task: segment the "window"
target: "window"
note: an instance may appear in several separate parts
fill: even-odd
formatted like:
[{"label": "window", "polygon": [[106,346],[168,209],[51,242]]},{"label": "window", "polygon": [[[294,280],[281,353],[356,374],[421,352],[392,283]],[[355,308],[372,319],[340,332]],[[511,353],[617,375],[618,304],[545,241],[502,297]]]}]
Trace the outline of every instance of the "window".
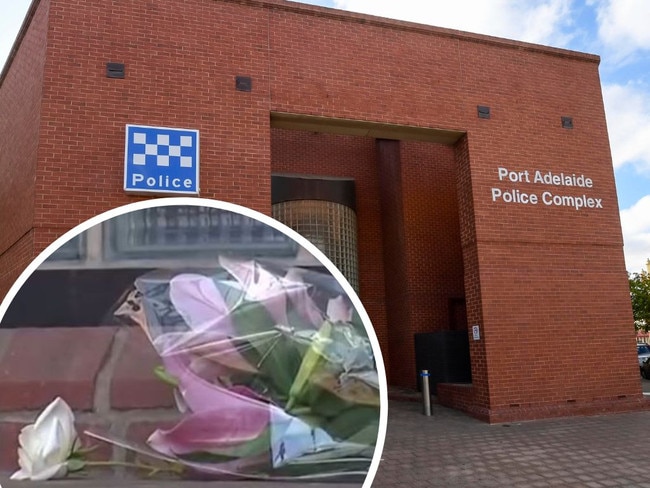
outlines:
[{"label": "window", "polygon": [[292,256],[296,254],[295,243],[283,234],[261,222],[236,213],[214,208],[193,206],[169,206],[145,209],[119,216],[104,223],[104,250],[106,259],[141,259],[185,257],[189,251],[196,256],[213,257],[217,254],[243,254],[250,257],[261,256]]},{"label": "window", "polygon": [[76,261],[84,259],[86,255],[85,249],[86,243],[85,234],[80,234],[71,239],[57,249],[48,259],[55,261]]},{"label": "window", "polygon": [[43,263],[42,269],[165,267],[182,266],[212,266],[219,255],[239,256],[245,258],[264,258],[293,259],[298,255],[299,245],[281,232],[255,219],[222,209],[189,205],[180,205],[149,208],[118,216],[91,228],[64,244]]},{"label": "window", "polygon": [[302,235],[309,240],[325,254],[347,279],[355,290],[358,290],[358,280],[356,214],[351,208],[337,203],[313,200],[298,200],[278,203],[273,205],[273,216]]}]

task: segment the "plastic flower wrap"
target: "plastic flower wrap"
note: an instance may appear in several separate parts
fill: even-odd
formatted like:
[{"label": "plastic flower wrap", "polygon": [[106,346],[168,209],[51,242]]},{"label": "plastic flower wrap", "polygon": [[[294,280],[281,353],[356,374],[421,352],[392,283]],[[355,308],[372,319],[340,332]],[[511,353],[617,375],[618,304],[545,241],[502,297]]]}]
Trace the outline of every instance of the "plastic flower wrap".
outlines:
[{"label": "plastic flower wrap", "polygon": [[345,474],[366,475],[372,458],[378,433],[380,399],[377,371],[370,342],[360,318],[336,280],[328,274],[257,261],[237,261],[221,258],[218,269],[187,272],[152,272],[137,279],[134,290],[115,313],[138,324],[142,328],[160,356],[162,364],[156,374],[170,383],[182,418],[173,428],[155,430],[148,439],[148,446],[165,459],[181,463],[198,472],[276,478],[321,477]]}]

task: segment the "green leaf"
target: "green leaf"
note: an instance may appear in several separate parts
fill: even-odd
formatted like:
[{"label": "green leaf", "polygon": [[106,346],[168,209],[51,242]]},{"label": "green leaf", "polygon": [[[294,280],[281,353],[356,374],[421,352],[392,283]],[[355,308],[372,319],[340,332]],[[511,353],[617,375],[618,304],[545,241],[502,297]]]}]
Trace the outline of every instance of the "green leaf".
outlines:
[{"label": "green leaf", "polygon": [[646,332],[650,329],[650,273],[643,271],[640,273],[636,273],[629,275],[630,294],[632,305],[633,316],[635,323],[636,330],[642,330]]},{"label": "green leaf", "polygon": [[[351,472],[360,473],[365,476],[369,468],[371,461],[370,459],[357,458],[345,459],[340,459],[324,460],[312,462],[292,462],[277,468],[273,471],[273,475],[278,476],[293,476],[291,477],[317,475],[322,476],[327,474],[336,475],[336,474],[345,475]],[[346,481],[350,484],[350,479]]]},{"label": "green leaf", "polygon": [[332,325],[329,321],[325,321],[316,335],[314,335],[311,345],[302,359],[300,367],[290,389],[287,410],[291,410],[296,405],[304,402],[306,390],[309,384],[309,379],[313,376],[314,372],[324,362],[323,352],[330,337],[332,329]]},{"label": "green leaf", "polygon": [[86,455],[92,452],[98,448],[99,448],[99,445],[95,444],[90,446],[86,447],[79,448],[72,452],[70,456],[70,459],[81,459]]},{"label": "green leaf", "polygon": [[176,387],[180,384],[179,383],[178,379],[167,372],[165,368],[161,365],[154,367],[154,375],[164,382],[171,386]]},{"label": "green leaf", "polygon": [[314,338],[310,348],[304,357],[299,371],[290,391],[290,400],[286,409],[295,414],[296,408],[308,406],[313,414],[331,418],[354,406],[368,406],[378,408],[380,403],[378,389],[356,378],[350,377],[343,380],[344,371],[346,367],[356,368],[360,371],[372,370],[373,366],[370,347],[364,337],[359,335],[355,329],[348,324],[325,322]]},{"label": "green leaf", "polygon": [[71,458],[73,459],[69,459],[66,463],[67,468],[69,472],[76,472],[81,470],[85,468],[86,464],[84,460],[76,458]]},{"label": "green leaf", "polygon": [[354,444],[363,445],[370,448],[371,452],[369,454],[371,458],[374,451],[374,447],[376,444],[379,431],[379,419],[377,415],[377,418],[370,421],[366,426],[349,437],[346,442]]},{"label": "green leaf", "polygon": [[362,440],[372,441],[373,444],[376,443],[377,433],[372,435],[371,431],[363,431],[370,426],[378,426],[379,416],[379,408],[363,406],[354,406],[338,414],[324,427],[327,432],[335,438],[348,440],[353,438],[358,442]]},{"label": "green leaf", "polygon": [[260,375],[271,391],[261,393],[266,394],[270,393],[276,402],[284,404],[287,400],[292,383],[302,360],[301,350],[303,347],[289,335],[282,332],[275,328],[275,323],[264,306],[259,302],[244,302],[231,312],[231,317],[239,336],[232,341],[239,344],[242,355],[248,359],[254,367],[258,368]]},{"label": "green leaf", "polygon": [[365,327],[356,307],[353,307],[351,322],[357,332],[362,336],[367,337],[367,332]]},{"label": "green leaf", "polygon": [[349,441],[343,441],[332,445],[332,446],[317,452],[309,453],[304,454],[298,458],[289,461],[290,464],[308,464],[342,462],[346,463],[358,461],[367,462],[372,459],[374,452],[374,445],[362,444]]}]

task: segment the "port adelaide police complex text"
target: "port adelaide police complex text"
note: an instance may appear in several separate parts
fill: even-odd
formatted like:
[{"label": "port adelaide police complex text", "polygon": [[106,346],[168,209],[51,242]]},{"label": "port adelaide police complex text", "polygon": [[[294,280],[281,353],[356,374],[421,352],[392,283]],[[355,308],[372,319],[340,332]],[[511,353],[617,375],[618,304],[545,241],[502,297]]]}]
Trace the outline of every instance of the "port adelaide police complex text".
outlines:
[{"label": "port adelaide police complex text", "polygon": [[540,192],[530,192],[515,188],[501,188],[493,187],[491,191],[492,201],[528,205],[543,205],[548,206],[571,207],[578,211],[584,209],[603,209],[602,199],[588,196],[584,193],[576,195],[576,190],[593,188],[593,180],[582,174],[579,175],[536,170],[512,171],[503,167],[498,167],[497,174],[500,182],[521,183],[530,183],[550,188]]}]

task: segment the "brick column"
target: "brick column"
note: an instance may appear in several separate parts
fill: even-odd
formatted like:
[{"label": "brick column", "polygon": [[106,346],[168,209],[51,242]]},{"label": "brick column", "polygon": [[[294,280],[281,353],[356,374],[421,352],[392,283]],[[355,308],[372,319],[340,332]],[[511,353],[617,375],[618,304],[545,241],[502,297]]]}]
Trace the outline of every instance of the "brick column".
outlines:
[{"label": "brick column", "polygon": [[408,301],[408,292],[406,284],[408,279],[406,262],[403,209],[403,198],[400,153],[400,142],[391,140],[377,140],[377,166],[379,174],[379,186],[382,226],[384,271],[386,278],[386,310],[388,326],[388,346],[384,351],[384,355],[388,356],[391,367],[388,379],[390,385],[413,387],[415,378],[414,371],[414,347],[409,327],[410,323]]}]

